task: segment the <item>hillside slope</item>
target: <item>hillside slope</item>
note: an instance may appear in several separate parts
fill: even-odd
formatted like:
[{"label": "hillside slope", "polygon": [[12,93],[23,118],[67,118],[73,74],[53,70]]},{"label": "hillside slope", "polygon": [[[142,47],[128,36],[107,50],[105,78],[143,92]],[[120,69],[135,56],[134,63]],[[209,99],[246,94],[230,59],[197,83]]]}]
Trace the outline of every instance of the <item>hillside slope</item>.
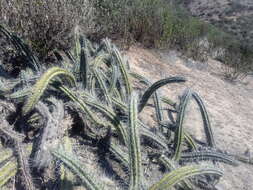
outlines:
[{"label": "hillside slope", "polygon": [[[129,58],[130,69],[148,78],[153,82],[165,77],[176,76],[184,76],[189,80],[185,85],[179,84],[168,85],[168,87],[161,90],[161,93],[175,100],[179,97],[176,96],[182,93],[187,86],[199,93],[207,107],[215,136],[216,141],[219,148],[233,154],[243,154],[247,151],[253,150],[253,89],[253,78],[247,78],[243,83],[233,84],[223,80],[220,74],[220,64],[210,59],[207,64],[199,63],[194,63],[191,61],[180,58],[176,52],[170,52],[154,50],[149,50],[134,46],[124,53]],[[238,167],[233,167],[223,164],[219,165],[224,170],[224,175],[218,186],[220,190],[252,190],[253,184],[253,166],[240,163]],[[192,102],[190,110],[195,110],[188,113],[184,128],[200,140],[204,138],[202,123],[199,112],[196,106]],[[146,114],[142,114],[142,119],[150,125],[155,123],[151,120],[147,120]]]},{"label": "hillside slope", "polygon": [[252,46],[253,42],[253,22],[252,18],[253,14],[253,0],[216,0],[212,1],[206,0],[182,0],[184,7],[190,11],[192,15],[196,16],[217,26],[227,32],[234,34],[239,39],[244,41]]}]

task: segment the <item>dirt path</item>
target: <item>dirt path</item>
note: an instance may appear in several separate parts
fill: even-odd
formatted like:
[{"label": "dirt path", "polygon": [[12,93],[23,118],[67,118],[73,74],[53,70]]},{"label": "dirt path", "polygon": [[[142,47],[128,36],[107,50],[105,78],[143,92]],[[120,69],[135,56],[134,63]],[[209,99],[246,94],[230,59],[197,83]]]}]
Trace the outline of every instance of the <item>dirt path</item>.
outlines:
[{"label": "dirt path", "polygon": [[[171,52],[152,50],[147,50],[134,46],[124,53],[129,60],[131,70],[139,73],[148,78],[153,82],[165,77],[178,76],[183,76],[187,78],[187,83],[183,85],[174,84],[161,90],[162,94],[166,95],[176,101],[178,101],[178,95],[181,95],[184,89],[188,87],[197,92],[203,99],[208,111],[216,141],[219,148],[234,154],[242,154],[247,150],[253,150],[253,78],[247,78],[244,83],[232,84],[224,80],[219,76],[220,72],[220,64],[210,59],[208,64],[200,63],[196,64],[191,61],[187,61],[179,57],[176,52]],[[224,176],[218,186],[222,190],[252,190],[253,184],[253,166],[247,165],[242,163],[237,167],[233,167],[225,165],[220,165],[224,171]],[[199,111],[194,103],[190,103],[192,108],[188,114],[185,128],[192,134],[199,139],[204,139],[204,134],[202,128],[202,122]]]}]

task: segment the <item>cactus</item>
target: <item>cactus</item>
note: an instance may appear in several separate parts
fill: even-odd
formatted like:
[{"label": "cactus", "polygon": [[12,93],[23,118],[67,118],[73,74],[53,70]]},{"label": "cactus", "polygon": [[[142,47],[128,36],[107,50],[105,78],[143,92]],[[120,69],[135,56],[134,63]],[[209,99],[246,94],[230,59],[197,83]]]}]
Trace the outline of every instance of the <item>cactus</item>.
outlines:
[{"label": "cactus", "polygon": [[184,166],[173,171],[166,175],[158,182],[148,189],[151,190],[164,190],[169,189],[174,185],[181,181],[186,179],[186,178],[198,175],[209,174],[220,176],[222,176],[223,175],[221,171],[218,170],[211,167],[206,166],[206,167],[197,166],[191,165],[193,166]]},{"label": "cactus", "polygon": [[129,190],[138,190],[140,189],[142,180],[141,181],[142,175],[141,156],[140,144],[139,135],[139,131],[137,121],[137,99],[136,94],[133,93],[131,96],[129,106],[129,143],[128,148],[129,148],[130,168],[130,181]]},{"label": "cactus", "polygon": [[237,166],[238,164],[237,162],[233,157],[221,152],[210,150],[206,150],[208,151],[198,151],[186,153],[181,154],[180,161],[186,161],[184,162],[195,161],[202,161],[206,160],[213,161],[223,162],[234,166]]},{"label": "cactus", "polygon": [[[60,188],[63,190],[69,190],[74,188],[73,179],[74,181],[74,176],[72,172],[66,167],[65,168],[64,164],[61,164],[60,173],[61,171],[61,181]],[[71,153],[71,154],[73,153],[72,146],[70,139],[68,137],[64,137],[63,140],[63,149],[67,152]]]},{"label": "cactus", "polygon": [[85,54],[85,49],[83,48],[81,48],[80,64],[80,78],[82,82],[84,90],[87,86],[88,70],[87,56],[86,58]]},{"label": "cactus", "polygon": [[21,145],[18,141],[16,144],[16,148],[18,156],[18,161],[22,175],[23,179],[24,179],[24,183],[27,190],[34,190],[36,189],[33,182],[29,165],[29,159],[25,153],[25,149],[22,144]]},{"label": "cactus", "polygon": [[62,150],[63,149],[59,149],[57,150],[52,150],[52,154],[57,158],[61,160],[64,164],[66,166],[74,172],[82,181],[84,185],[87,190],[101,190],[101,188],[91,177],[87,172],[87,169],[85,169],[80,165],[82,164],[67,152]]},{"label": "cactus", "polygon": [[182,144],[184,136],[183,125],[185,114],[186,107],[190,99],[191,95],[191,91],[190,90],[186,90],[188,91],[185,91],[181,100],[178,116],[177,115],[176,128],[174,144],[175,153],[174,156],[174,160],[178,160],[180,157]]},{"label": "cactus", "polygon": [[[99,44],[94,44],[84,37],[79,38],[79,33],[75,37],[76,42],[75,57],[68,51],[64,52],[69,60],[65,61],[65,56],[58,56],[60,60],[52,66],[42,64],[36,67],[37,61],[28,48],[20,39],[0,26],[0,31],[15,45],[16,49],[30,61],[33,71],[28,68],[22,71],[17,78],[11,78],[2,74],[0,82],[1,89],[0,116],[1,121],[0,132],[0,188],[7,188],[13,185],[20,189],[18,182],[23,182],[22,187],[26,189],[35,189],[41,187],[48,189],[58,188],[65,189],[76,189],[82,185],[86,189],[92,190],[101,189],[127,189],[134,190],[149,189],[193,189],[202,188],[201,183],[214,187],[214,180],[218,180],[222,173],[214,167],[216,162],[221,162],[237,166],[238,160],[252,165],[252,159],[225,153],[217,148],[207,111],[202,100],[197,93],[186,90],[179,103],[175,102],[164,96],[160,97],[157,90],[165,85],[172,83],[182,83],[187,80],[182,77],[171,77],[159,80],[152,84],[149,79],[136,73],[131,72],[127,61],[123,59],[118,49],[107,38]],[[202,116],[208,149],[204,149],[205,145],[197,140],[184,129],[184,119],[187,115],[186,109],[191,96],[195,100],[199,107]],[[105,170],[106,178],[99,176],[95,178],[84,166],[83,160],[85,156],[93,163],[106,167],[96,167]],[[139,119],[138,115],[148,102],[150,97],[154,98],[153,105],[157,119],[147,120],[143,113]],[[158,169],[157,162],[165,166],[169,172],[154,184],[150,180]],[[134,85],[131,80],[140,81],[146,88],[138,103]],[[211,161],[210,166],[194,165],[189,165],[189,161],[199,163]],[[164,114],[165,110],[170,110],[174,113],[172,117]],[[98,162],[94,163],[91,155],[97,156]],[[29,162],[33,163],[33,171],[29,166]],[[17,108],[24,102],[22,110]],[[19,179],[15,184],[11,178]],[[99,183],[107,179],[111,179],[103,184]],[[66,87],[65,82],[71,84]],[[118,161],[115,165],[114,159]],[[38,180],[33,180],[35,176]]]},{"label": "cactus", "polygon": [[64,86],[60,86],[59,89],[63,92],[73,101],[77,103],[85,114],[87,114],[92,121],[99,125],[103,125],[95,115],[95,114],[92,113],[82,100],[78,99],[77,95],[76,97],[75,95],[71,90]]},{"label": "cactus", "polygon": [[130,96],[132,89],[129,78],[129,75],[127,71],[126,70],[125,66],[123,62],[123,58],[122,58],[120,53],[118,49],[114,46],[113,48],[113,52],[112,54],[114,55],[120,70],[121,71],[125,86],[126,92],[127,97]]},{"label": "cactus", "polygon": [[138,110],[140,113],[146,104],[150,96],[159,88],[167,84],[172,83],[176,83],[185,82],[186,80],[184,78],[180,77],[173,77],[169,78],[166,78],[158,81],[153,84],[152,85],[152,86],[147,89],[143,95],[140,100],[140,102],[138,106]]},{"label": "cactus", "polygon": [[27,101],[23,107],[22,111],[23,115],[25,115],[30,111],[32,110],[35,105],[39,100],[46,88],[50,81],[51,80],[55,77],[59,75],[65,75],[67,80],[72,84],[76,83],[75,82],[74,76],[72,74],[65,70],[58,67],[52,67],[54,68],[50,68],[46,73],[45,72],[42,76],[36,83],[33,87],[31,93],[33,94],[29,97],[28,97]]},{"label": "cactus", "polygon": [[14,34],[13,34],[10,32],[5,28],[1,25],[0,26],[0,33],[4,34],[12,43],[19,52],[20,52],[28,59],[30,67],[36,72],[40,70],[40,65],[37,60],[37,59],[30,50],[24,42]]},{"label": "cactus", "polygon": [[[138,79],[139,81],[143,83],[147,86],[150,86],[151,84],[151,82],[149,80],[142,76],[137,73],[131,72],[130,71],[130,75],[134,78]],[[163,102],[168,104],[174,107],[175,107],[176,103],[169,99],[170,98],[165,97],[161,97],[161,99]],[[153,92],[156,93],[156,92],[157,91]]]},{"label": "cactus", "polygon": [[109,94],[109,92],[105,83],[101,76],[102,75],[98,73],[100,72],[96,69],[93,69],[93,73],[98,82],[99,85],[103,92],[104,97],[105,96],[106,101],[110,106],[111,102],[111,98]]},{"label": "cactus", "polygon": [[115,144],[111,143],[109,149],[109,150],[115,157],[121,161],[124,167],[128,168],[129,166],[129,156],[118,147]]},{"label": "cactus", "polygon": [[116,85],[117,82],[119,77],[119,72],[118,74],[119,70],[117,66],[113,64],[112,67],[112,77],[110,85],[108,90],[111,95],[115,89]]},{"label": "cactus", "polygon": [[203,102],[196,92],[193,92],[192,95],[193,97],[196,101],[200,108],[201,114],[203,119],[204,127],[205,132],[208,144],[208,146],[213,147],[213,149],[216,145],[215,144],[214,137],[211,126],[207,112]]},{"label": "cactus", "polygon": [[4,162],[5,161],[10,159],[13,155],[13,151],[10,149],[3,149],[1,150],[0,151],[0,163]]},{"label": "cactus", "polygon": [[16,175],[18,168],[17,161],[12,156],[12,158],[8,160],[5,164],[0,167],[0,187],[1,187],[7,183],[12,177]]},{"label": "cactus", "polygon": [[[172,171],[176,169],[175,163],[173,163],[173,160],[169,160],[165,155],[161,155],[159,158],[159,161],[170,171]],[[183,181],[179,183],[181,184],[179,185],[182,189],[189,190],[193,190],[193,187],[191,183],[188,179],[184,180],[181,180]]]},{"label": "cactus", "polygon": [[64,114],[63,106],[62,102],[58,101],[55,99],[51,99],[52,103],[53,101],[54,107],[53,112],[51,113],[46,105],[40,102],[38,103],[37,107],[42,116],[45,118],[45,125],[41,131],[41,136],[40,134],[39,140],[37,144],[38,147],[34,158],[34,163],[37,168],[44,168],[48,166],[51,162],[52,160],[50,150],[51,149],[55,147],[59,144],[62,137],[65,129],[61,128],[61,121],[63,120]]},{"label": "cactus", "polygon": [[1,126],[2,125],[0,128],[0,133],[1,131],[4,135],[5,136],[8,138],[10,138],[10,139],[18,142],[22,142],[24,140],[25,136],[25,135],[19,133],[12,129],[12,125],[11,127],[8,122],[6,120],[2,120]]}]

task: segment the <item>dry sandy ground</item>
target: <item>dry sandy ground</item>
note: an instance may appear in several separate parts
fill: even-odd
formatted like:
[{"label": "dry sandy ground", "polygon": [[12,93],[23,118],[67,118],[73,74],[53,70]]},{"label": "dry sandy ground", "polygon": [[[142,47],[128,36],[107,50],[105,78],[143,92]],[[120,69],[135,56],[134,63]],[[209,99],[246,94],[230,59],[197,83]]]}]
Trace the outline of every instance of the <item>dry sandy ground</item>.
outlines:
[{"label": "dry sandy ground", "polygon": [[[183,76],[187,78],[187,83],[183,84],[173,84],[160,90],[160,92],[178,102],[178,95],[182,94],[183,90],[189,87],[201,96],[207,108],[215,136],[216,143],[219,148],[233,154],[244,154],[246,150],[253,150],[253,78],[249,77],[241,83],[233,84],[222,79],[221,75],[220,63],[210,60],[206,63],[196,63],[190,60],[183,59],[175,52],[169,51],[148,50],[135,46],[123,53],[129,58],[130,69],[148,78],[153,82],[165,77],[178,76]],[[224,171],[224,175],[218,186],[221,190],[253,190],[253,166],[241,163],[236,167],[225,165],[220,166]],[[186,120],[185,128],[190,133],[199,139],[204,139],[204,134],[202,128],[202,121],[198,110],[194,102],[192,102],[189,109]]]}]

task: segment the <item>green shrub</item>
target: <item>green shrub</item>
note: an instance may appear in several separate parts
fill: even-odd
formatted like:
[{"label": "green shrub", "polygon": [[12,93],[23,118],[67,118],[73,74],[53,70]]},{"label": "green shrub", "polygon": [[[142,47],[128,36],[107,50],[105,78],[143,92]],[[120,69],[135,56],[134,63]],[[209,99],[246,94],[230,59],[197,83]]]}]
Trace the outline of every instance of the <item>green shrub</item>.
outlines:
[{"label": "green shrub", "polygon": [[195,18],[190,16],[185,12],[181,9],[177,8],[176,9],[174,8],[173,10],[167,11],[164,17],[163,33],[162,40],[163,42],[167,42],[171,45],[177,45],[183,49],[187,49],[187,46],[196,39],[199,39],[205,35],[207,25],[203,22]]}]

